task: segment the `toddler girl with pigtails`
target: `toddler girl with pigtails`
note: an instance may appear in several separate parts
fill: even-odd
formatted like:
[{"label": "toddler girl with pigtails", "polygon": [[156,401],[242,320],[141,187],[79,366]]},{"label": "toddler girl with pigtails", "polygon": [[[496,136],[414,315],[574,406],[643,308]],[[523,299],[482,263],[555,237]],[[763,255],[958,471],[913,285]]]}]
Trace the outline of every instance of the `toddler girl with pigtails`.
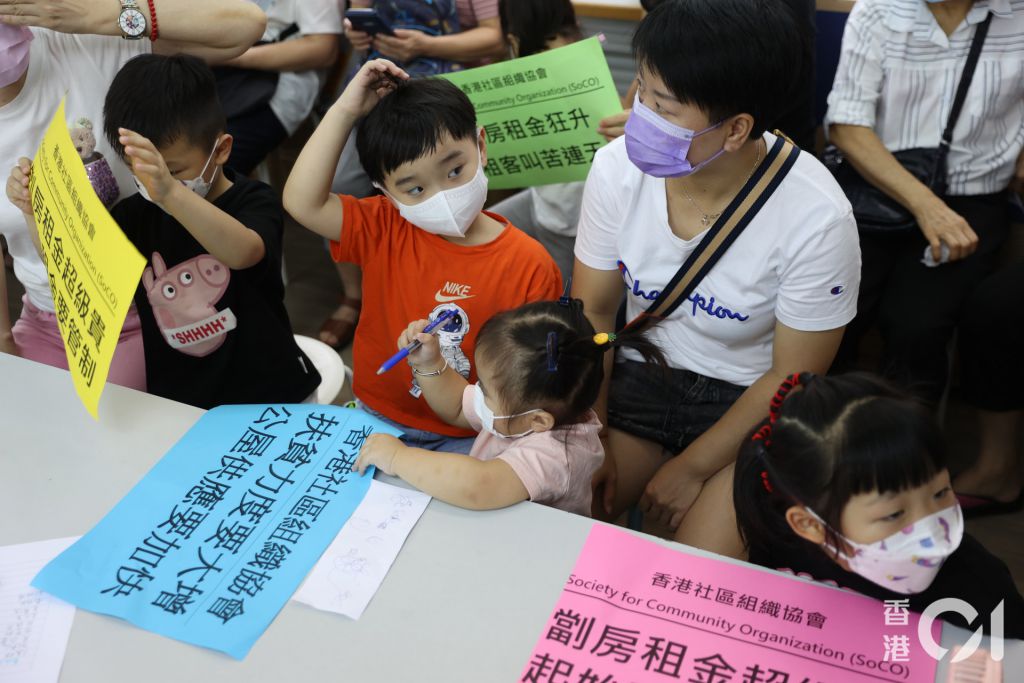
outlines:
[{"label": "toddler girl with pigtails", "polygon": [[378,433],[368,438],[355,465],[362,474],[371,464],[446,503],[470,509],[497,509],[528,500],[588,516],[591,508],[591,478],[605,457],[599,434],[602,426],[592,408],[602,383],[604,354],[612,348],[633,347],[651,362],[665,364],[657,348],[637,334],[596,333],[583,313],[582,301],[564,296],[557,301],[531,303],[493,316],[482,328],[476,341],[475,360],[479,381],[471,386],[459,373],[448,369],[435,336],[422,333],[429,321],[414,321],[396,342],[401,349],[416,340],[423,344],[408,357],[426,400],[437,415],[449,424],[479,431],[469,457],[457,454],[433,452],[406,446],[396,438]]},{"label": "toddler girl with pigtails", "polygon": [[[951,485],[946,460],[946,440],[929,410],[872,375],[857,373],[827,377],[803,373],[789,377],[772,400],[769,415],[741,448],[735,467],[733,496],[738,525],[749,561],[775,569],[785,569],[844,587],[880,600],[906,600],[910,610],[920,612],[939,599],[956,598],[965,601],[982,615],[986,630],[990,623],[988,616],[1001,608],[1007,637],[1024,638],[1024,602],[1005,564],[964,531],[964,519]],[[959,612],[944,612],[942,618],[965,628],[970,626]]]}]

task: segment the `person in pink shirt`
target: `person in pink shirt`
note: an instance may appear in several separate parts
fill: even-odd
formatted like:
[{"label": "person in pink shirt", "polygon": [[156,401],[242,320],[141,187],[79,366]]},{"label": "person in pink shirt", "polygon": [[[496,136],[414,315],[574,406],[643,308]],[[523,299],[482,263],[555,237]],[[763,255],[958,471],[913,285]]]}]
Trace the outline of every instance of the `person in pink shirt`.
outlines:
[{"label": "person in pink shirt", "polygon": [[592,497],[591,478],[605,457],[599,434],[602,426],[592,408],[602,384],[604,353],[610,349],[624,346],[634,348],[650,361],[665,366],[659,350],[639,335],[596,333],[584,314],[581,300],[563,297],[557,302],[536,302],[493,316],[480,331],[475,350],[478,382],[470,385],[458,372],[450,371],[436,337],[423,332],[429,321],[413,321],[397,341],[400,349],[417,340],[423,345],[409,354],[409,363],[431,408],[443,421],[480,432],[468,458],[458,454],[433,452],[406,446],[394,437],[377,433],[366,440],[355,466],[361,475],[372,464],[388,474],[399,477],[443,502],[471,509],[497,509],[528,500],[589,517]]}]

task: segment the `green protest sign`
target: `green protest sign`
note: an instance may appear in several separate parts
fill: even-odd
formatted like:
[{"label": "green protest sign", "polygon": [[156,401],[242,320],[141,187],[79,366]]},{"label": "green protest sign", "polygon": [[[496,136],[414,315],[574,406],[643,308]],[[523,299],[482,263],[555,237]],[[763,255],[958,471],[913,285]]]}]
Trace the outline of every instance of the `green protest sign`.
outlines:
[{"label": "green protest sign", "polygon": [[622,108],[599,39],[591,38],[568,46],[523,58],[443,75],[467,94],[476,108],[478,123],[485,128],[488,154],[487,173],[491,189],[519,188],[585,179],[595,153],[606,141],[596,131],[601,118],[621,112]]}]

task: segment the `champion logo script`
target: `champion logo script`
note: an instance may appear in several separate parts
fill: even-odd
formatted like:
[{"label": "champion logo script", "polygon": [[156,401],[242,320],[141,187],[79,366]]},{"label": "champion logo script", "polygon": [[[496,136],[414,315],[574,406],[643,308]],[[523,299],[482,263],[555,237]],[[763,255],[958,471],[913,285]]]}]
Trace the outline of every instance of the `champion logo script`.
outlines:
[{"label": "champion logo script", "polygon": [[440,289],[435,293],[435,300],[440,303],[447,303],[472,298],[476,295],[469,294],[470,286],[451,282],[449,281]]}]

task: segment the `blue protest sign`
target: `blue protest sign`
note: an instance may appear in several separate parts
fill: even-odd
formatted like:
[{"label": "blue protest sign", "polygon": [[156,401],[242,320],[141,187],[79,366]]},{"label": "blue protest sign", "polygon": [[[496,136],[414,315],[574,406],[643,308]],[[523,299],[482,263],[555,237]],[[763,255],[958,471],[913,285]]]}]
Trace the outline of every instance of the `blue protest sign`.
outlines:
[{"label": "blue protest sign", "polygon": [[119,617],[153,632],[243,658],[289,598],[363,498],[372,478],[351,472],[362,443],[373,432],[398,433],[360,410],[316,405],[269,406],[222,406],[207,413],[91,531],[49,564],[34,578],[33,586],[84,609]]}]

